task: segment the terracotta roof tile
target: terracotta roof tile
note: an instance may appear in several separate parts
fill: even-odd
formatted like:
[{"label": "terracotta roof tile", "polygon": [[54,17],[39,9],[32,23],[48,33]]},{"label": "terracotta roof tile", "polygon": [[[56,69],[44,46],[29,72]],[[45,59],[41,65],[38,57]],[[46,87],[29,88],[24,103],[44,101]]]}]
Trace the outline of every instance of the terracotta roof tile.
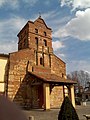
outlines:
[{"label": "terracotta roof tile", "polygon": [[4,57],[8,58],[10,56],[7,54],[0,54],[0,57]]},{"label": "terracotta roof tile", "polygon": [[76,84],[76,81],[74,81],[67,79],[64,78],[56,75],[54,74],[43,74],[35,72],[29,72],[29,73],[42,80],[45,82],[49,82],[63,84]]}]

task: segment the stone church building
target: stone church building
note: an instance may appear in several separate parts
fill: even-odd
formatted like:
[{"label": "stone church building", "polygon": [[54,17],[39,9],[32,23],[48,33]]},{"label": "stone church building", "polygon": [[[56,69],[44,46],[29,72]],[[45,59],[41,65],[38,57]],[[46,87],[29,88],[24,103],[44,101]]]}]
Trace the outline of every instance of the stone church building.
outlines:
[{"label": "stone church building", "polygon": [[18,51],[8,54],[10,55],[0,54],[0,72],[1,70],[0,77],[0,92],[11,99],[13,101],[23,107],[34,108],[41,108],[48,109],[53,108],[60,107],[61,104],[65,96],[67,95],[69,96],[71,100],[73,105],[75,106],[74,93],[74,83],[76,82],[71,81],[66,78],[66,65],[64,61],[63,61],[59,58],[53,53],[52,42],[52,29],[48,27],[44,20],[43,20],[40,15],[34,22],[30,21],[28,21],[18,34]]}]

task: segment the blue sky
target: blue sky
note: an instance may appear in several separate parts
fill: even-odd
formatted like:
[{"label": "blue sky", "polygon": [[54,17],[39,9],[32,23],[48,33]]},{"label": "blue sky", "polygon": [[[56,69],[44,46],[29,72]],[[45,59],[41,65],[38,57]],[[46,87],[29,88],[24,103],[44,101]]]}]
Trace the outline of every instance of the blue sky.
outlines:
[{"label": "blue sky", "polygon": [[20,30],[27,22],[27,21],[31,20],[33,21],[38,18],[40,11],[42,17],[45,21],[48,26],[52,28],[53,32],[52,34],[53,38],[53,43],[54,53],[59,57],[66,62],[67,66],[67,73],[77,70],[82,70],[89,71],[90,73],[90,0],[44,0],[46,1],[40,0],[0,0],[0,53],[9,53],[17,50],[17,46],[18,40],[17,35]]}]

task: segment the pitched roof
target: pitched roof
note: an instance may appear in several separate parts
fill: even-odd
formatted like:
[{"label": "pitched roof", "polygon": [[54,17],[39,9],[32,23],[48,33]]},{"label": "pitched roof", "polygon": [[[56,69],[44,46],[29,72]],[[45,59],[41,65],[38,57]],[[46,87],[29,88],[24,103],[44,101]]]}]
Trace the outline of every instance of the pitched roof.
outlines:
[{"label": "pitched roof", "polygon": [[45,74],[34,72],[29,72],[30,74],[42,80],[43,80],[43,82],[53,83],[60,84],[76,84],[76,81],[74,81],[67,79],[64,78],[56,75],[54,74]]},{"label": "pitched roof", "polygon": [[0,57],[8,58],[10,56],[7,54],[0,54]]}]

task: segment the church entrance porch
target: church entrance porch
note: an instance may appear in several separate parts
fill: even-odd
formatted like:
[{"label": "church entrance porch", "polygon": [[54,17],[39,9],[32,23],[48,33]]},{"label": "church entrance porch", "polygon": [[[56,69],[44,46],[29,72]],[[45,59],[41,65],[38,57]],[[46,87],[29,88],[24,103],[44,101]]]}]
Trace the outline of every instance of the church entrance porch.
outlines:
[{"label": "church entrance porch", "polygon": [[65,96],[69,96],[70,100],[71,99],[73,106],[75,106],[74,91],[74,86],[75,82],[62,78],[61,78],[58,76],[51,74],[48,75],[48,77],[41,74],[31,73],[29,72],[26,77],[24,81],[20,84],[20,88],[19,88],[17,93],[16,96],[15,96],[13,101],[14,101],[27,109],[28,107],[28,109],[35,108],[35,109],[42,108],[46,110],[50,109],[51,108],[55,108],[60,107],[60,106],[62,103]]},{"label": "church entrance porch", "polygon": [[46,76],[43,75],[42,77],[40,74],[33,73],[29,73],[29,77],[30,75],[28,82],[29,82],[29,86],[31,89],[31,96],[30,94],[31,100],[31,108],[42,108],[46,110],[54,107],[55,108],[60,106],[63,101],[63,100],[65,96],[69,96],[69,97],[71,100],[74,107],[75,107],[74,91],[74,86],[75,82],[62,78],[58,77],[60,76],[52,75],[51,73],[51,77],[49,73],[48,79]]}]

